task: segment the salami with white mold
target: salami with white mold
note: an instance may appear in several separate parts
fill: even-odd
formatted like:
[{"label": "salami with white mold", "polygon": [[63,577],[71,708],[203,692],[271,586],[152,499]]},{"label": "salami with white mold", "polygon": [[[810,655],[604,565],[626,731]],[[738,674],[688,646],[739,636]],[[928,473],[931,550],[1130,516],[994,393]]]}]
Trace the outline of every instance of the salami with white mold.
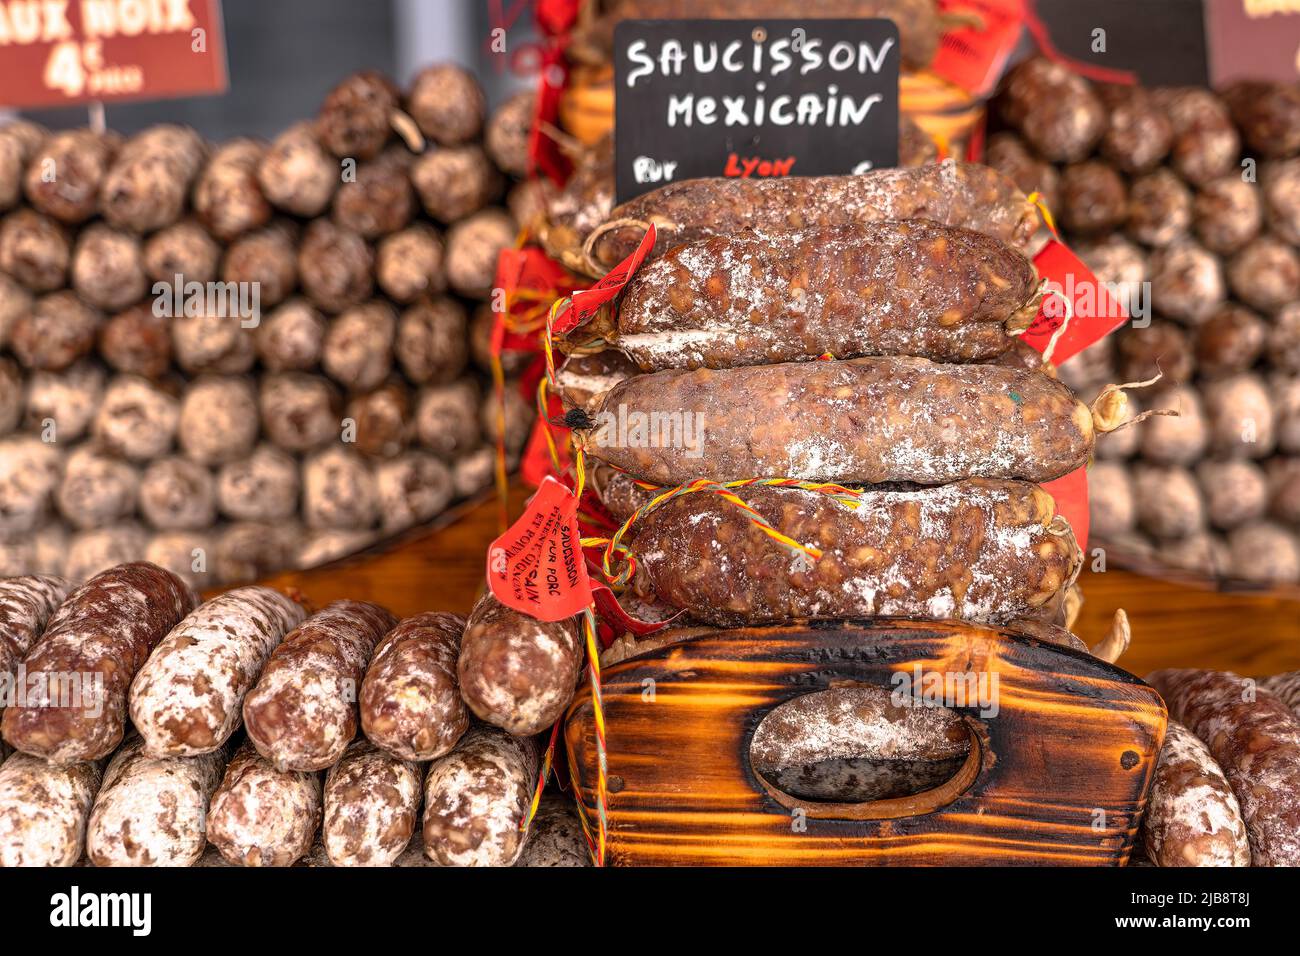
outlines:
[{"label": "salami with white mold", "polygon": [[698,620],[721,626],[779,623],[806,618],[838,618],[888,615],[1002,624],[1017,620],[1051,620],[1081,565],[1082,555],[1067,522],[1055,514],[1055,501],[1039,487],[1019,482],[974,479],[912,491],[871,489],[844,503],[826,494],[785,487],[750,487],[734,492],[776,530],[799,543],[823,551],[816,561],[776,543],[739,507],[708,491],[681,495],[644,514],[634,527],[632,548],[650,586],[661,600]]},{"label": "salami with white mold", "polygon": [[448,753],[469,727],[469,716],[457,685],[456,666],[465,619],[450,613],[426,612],[404,620],[387,635],[376,649],[360,692],[360,718],[363,732],[374,743],[392,755],[410,761],[428,761]]},{"label": "salami with white mold", "polygon": [[279,771],[257,753],[249,742],[245,742],[231,761],[210,803],[207,821],[207,838],[231,864],[255,867],[289,867],[310,851],[322,816],[322,776],[314,772]]},{"label": "salami with white mold", "polygon": [[416,827],[422,788],[420,769],[415,762],[397,758],[379,749],[371,742],[361,738],[350,745],[338,763],[327,772],[324,790],[323,845],[330,863],[335,866],[390,866],[406,847]]},{"label": "salami with white mold", "polygon": [[1203,741],[1223,771],[1239,803],[1249,839],[1252,866],[1300,866],[1300,792],[1295,785],[1300,778],[1300,721],[1280,698],[1233,673],[1193,669],[1163,669],[1150,674],[1147,679],[1162,695],[1173,719],[1179,721]]},{"label": "salami with white mold", "polygon": [[992,237],[970,230],[922,221],[878,221],[781,233],[752,232],[711,237],[680,246],[646,266],[631,279],[611,324],[607,316],[580,335],[601,334],[646,371],[677,367],[723,368],[815,359],[826,353],[845,359],[865,355],[910,355],[951,362],[988,360],[1006,351],[1037,315],[1039,297],[1037,272],[1025,254]]},{"label": "salami with white mold", "polygon": [[301,624],[306,614],[301,604],[270,588],[254,586],[229,591],[203,604],[176,626],[158,646],[133,681],[130,693],[130,718],[144,739],[146,751],[153,756],[193,756],[217,751],[240,726],[242,701],[257,679],[269,657],[286,634]]},{"label": "salami with white mold", "polygon": [[1038,211],[1008,177],[988,167],[947,161],[913,168],[876,170],[862,175],[760,179],[736,178],[706,178],[685,180],[648,192],[614,208],[592,242],[592,264],[608,271],[632,253],[643,239],[647,222],[656,224],[658,239],[648,258],[663,254],[677,246],[715,235],[735,234],[747,228],[776,232],[893,219],[927,219],[984,233],[1023,249],[1038,227]]},{"label": "salami with white mold", "polygon": [[87,830],[87,854],[95,866],[193,866],[202,855],[206,844],[205,825],[209,801],[222,778],[228,755],[218,750],[193,759],[176,757],[155,758],[147,755],[142,738],[133,735],[114,755],[105,770],[103,782],[92,809]]},{"label": "salami with white mold", "polygon": [[4,738],[17,749],[63,764],[96,760],[109,755],[123,739],[129,684],[156,645],[194,608],[198,598],[178,576],[149,563],[137,562],[118,565],[97,575],[71,593],[50,620],[43,638],[24,661],[29,680],[42,674],[49,687],[61,688],[69,675],[81,675],[82,685],[76,700],[36,701],[6,709],[3,719]]},{"label": "salami with white mold", "polygon": [[533,739],[513,737],[496,728],[480,725],[471,728],[452,752],[431,764],[424,788],[423,838],[427,857],[445,866],[513,866],[523,848],[523,831],[519,828],[528,811],[538,772],[538,755]]},{"label": "salami with white mold", "polygon": [[557,622],[544,622],[511,609],[488,594],[482,597],[471,612],[461,644],[457,670],[461,695],[477,717],[516,736],[528,736],[550,728],[572,700],[583,657],[583,643],[572,618]]},{"label": "salami with white mold", "polygon": [[[835,361],[797,362],[733,369],[668,370],[630,378],[606,392],[575,434],[590,456],[645,480],[672,487],[700,477],[724,482],[756,478],[792,478],[853,484],[896,482],[939,484],[974,477],[1050,482],[1087,464],[1097,435],[1092,412],[1064,384],[1040,371],[989,365],[949,365],[911,357],[874,357]],[[678,433],[660,436],[662,426]]]},{"label": "salami with white mold", "polygon": [[0,764],[0,867],[72,867],[81,859],[88,817],[101,780],[101,766],[93,762],[60,766],[32,755],[17,753]]},{"label": "salami with white mold", "polygon": [[48,620],[65,597],[71,585],[61,577],[44,575],[27,575],[0,580],[0,679],[6,679],[14,675],[19,665],[45,630]]},{"label": "salami with white mold", "polygon": [[259,753],[279,769],[306,771],[324,770],[336,763],[358,730],[358,692],[376,644],[398,622],[387,610],[375,604],[344,600],[329,604],[288,635],[271,656],[254,688],[244,700],[243,713],[248,735]]},{"label": "salami with white mold", "polygon": [[1179,722],[1170,720],[1149,793],[1142,831],[1144,845],[1152,862],[1161,867],[1199,866],[1250,866],[1250,849],[1238,802],[1222,771],[1203,742]]}]

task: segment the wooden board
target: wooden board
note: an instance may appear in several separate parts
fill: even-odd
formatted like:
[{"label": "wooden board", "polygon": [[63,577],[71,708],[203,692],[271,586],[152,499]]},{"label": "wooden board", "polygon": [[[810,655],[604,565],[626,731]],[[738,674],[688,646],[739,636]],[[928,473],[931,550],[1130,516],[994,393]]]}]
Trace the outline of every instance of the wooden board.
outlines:
[{"label": "wooden board", "polygon": [[[1300,601],[1265,595],[1235,594],[1143,577],[1114,568],[1102,574],[1085,572],[1081,579],[1086,599],[1076,631],[1090,644],[1102,639],[1115,608],[1122,607],[1130,614],[1134,645],[1120,662],[1129,671],[1142,675],[1158,667],[1183,666],[1227,669],[1255,676],[1300,669]],[[396,545],[311,571],[282,574],[268,580],[272,585],[296,587],[318,605],[342,597],[378,601],[403,617],[429,609],[467,613],[482,590],[487,546],[498,534],[496,505],[489,502],[467,508],[458,521],[433,533],[417,534]],[[518,515],[526,494],[518,485],[512,489],[510,515]]]},{"label": "wooden board", "polygon": [[[1166,724],[1165,708],[1155,691],[1118,668],[1079,652],[970,625],[885,621],[729,630],[664,647],[608,668],[602,678],[610,786],[608,862],[618,865],[1121,865],[1127,861]],[[941,678],[967,674],[987,681],[976,699],[942,701],[964,718],[972,739],[971,756],[954,777],[933,791],[863,804],[813,804],[776,791],[754,771],[748,756],[752,737],[761,718],[785,701],[847,682],[891,688],[891,677],[916,665]],[[565,727],[570,766],[593,820],[596,757],[590,691],[584,687],[570,709]]]}]

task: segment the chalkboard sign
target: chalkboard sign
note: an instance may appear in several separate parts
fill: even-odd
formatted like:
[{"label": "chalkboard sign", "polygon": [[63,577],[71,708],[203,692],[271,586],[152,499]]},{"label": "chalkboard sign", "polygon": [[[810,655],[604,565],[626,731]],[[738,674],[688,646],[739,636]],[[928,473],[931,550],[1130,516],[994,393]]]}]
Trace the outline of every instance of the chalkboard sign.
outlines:
[{"label": "chalkboard sign", "polygon": [[899,31],[893,22],[885,19],[777,20],[629,20],[618,23],[615,34],[616,129],[616,188],[619,203],[669,183],[697,177],[766,177],[844,174],[897,165],[899,112]]}]

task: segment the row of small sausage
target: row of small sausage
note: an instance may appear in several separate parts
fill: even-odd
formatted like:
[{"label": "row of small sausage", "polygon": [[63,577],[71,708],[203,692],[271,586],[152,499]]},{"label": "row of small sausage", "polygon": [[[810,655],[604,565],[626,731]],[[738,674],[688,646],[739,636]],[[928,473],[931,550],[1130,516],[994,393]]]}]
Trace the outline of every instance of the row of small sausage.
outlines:
[{"label": "row of small sausage", "polygon": [[[424,613],[400,622],[379,605],[339,600],[309,616],[299,603],[267,587],[240,588],[202,604],[174,574],[152,564],[115,566],[71,592],[61,578],[27,577],[0,581],[0,677],[6,680],[3,738],[24,755],[5,773],[25,776],[0,803],[0,815],[21,831],[36,791],[93,797],[101,763],[123,743],[129,714],[135,732],[110,763],[105,792],[137,763],[151,768],[146,776],[186,777],[206,814],[207,796],[215,793],[206,830],[227,856],[243,859],[254,846],[260,862],[291,862],[309,849],[321,803],[320,770],[356,782],[346,769],[355,757],[366,771],[395,781],[382,787],[394,812],[413,819],[420,795],[418,764],[441,759],[514,768],[498,800],[480,800],[477,810],[500,803],[498,830],[517,837],[519,825],[532,794],[537,761],[531,736],[550,726],[570,702],[582,653],[572,627],[531,622],[485,597],[467,622],[452,614]],[[243,724],[248,739],[226,766],[231,739]],[[507,841],[491,862],[510,862],[519,847]],[[257,835],[243,842],[225,832],[232,826]],[[475,833],[475,847],[484,839],[480,823],[461,821]],[[483,749],[514,755],[509,758],[474,756]],[[363,840],[356,853],[379,852]],[[366,813],[381,812],[362,797]],[[359,727],[370,741],[356,740]]]}]

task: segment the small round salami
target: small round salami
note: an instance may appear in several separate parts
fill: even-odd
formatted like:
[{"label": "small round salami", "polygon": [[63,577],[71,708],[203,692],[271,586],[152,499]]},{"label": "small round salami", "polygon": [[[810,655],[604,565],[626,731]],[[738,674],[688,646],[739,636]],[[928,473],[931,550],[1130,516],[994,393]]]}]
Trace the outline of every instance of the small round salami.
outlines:
[{"label": "small round salami", "polygon": [[74,449],[68,458],[56,498],[59,511],[72,526],[81,529],[102,528],[116,523],[134,514],[139,485],[139,473],[132,465],[88,443]]},{"label": "small round salami", "polygon": [[273,765],[282,769],[321,770],[335,764],[356,733],[358,724],[357,701],[358,690],[374,648],[397,621],[388,611],[378,605],[353,601],[335,601],[305,621],[275,649],[257,684],[244,700],[243,715],[250,740]]},{"label": "small round salami", "polygon": [[155,756],[192,756],[215,752],[239,728],[243,701],[273,651],[288,632],[300,625],[306,615],[301,605],[273,589],[255,586],[231,590],[200,606],[181,622],[161,642],[133,681],[130,692],[130,719],[142,735],[148,753]]},{"label": "small round salami", "polygon": [[302,511],[305,524],[314,529],[364,530],[370,528],[377,519],[374,479],[366,462],[352,451],[339,447],[331,447],[315,454],[304,463],[302,473]]},{"label": "small round salami", "polygon": [[395,534],[428,521],[443,511],[455,495],[452,473],[444,462],[427,452],[413,450],[375,464],[373,471],[377,504],[383,531],[387,534]]},{"label": "small round salami", "polygon": [[33,437],[16,435],[0,439],[0,500],[5,504],[0,510],[0,538],[8,539],[21,536],[34,530],[42,524],[47,516],[54,491],[58,487],[63,466],[62,452],[58,446]]},{"label": "small round salami", "polygon": [[335,866],[390,866],[406,847],[415,829],[421,796],[421,779],[418,766],[413,762],[394,757],[364,739],[351,743],[338,763],[329,769],[325,782],[322,839],[329,863]]},{"label": "small round salami", "polygon": [[1135,179],[1128,197],[1127,213],[1127,232],[1134,239],[1151,247],[1163,247],[1186,236],[1193,220],[1193,197],[1186,185],[1173,173],[1166,169],[1160,169]]},{"label": "small round salami", "polygon": [[271,217],[272,207],[260,190],[256,172],[267,150],[263,144],[249,138],[235,138],[225,143],[213,153],[195,184],[192,200],[195,213],[213,235],[222,241],[229,241],[241,234],[265,225]]},{"label": "small round salami", "polygon": [[71,258],[71,248],[66,230],[55,221],[31,209],[21,207],[0,219],[0,270],[8,274],[35,292],[48,292],[63,287]]},{"label": "small round salami", "polygon": [[93,762],[59,766],[29,754],[16,753],[0,764],[0,867],[72,867],[81,859],[88,817],[100,784],[101,766]]},{"label": "small round salami", "polygon": [[201,225],[192,219],[184,219],[155,233],[146,239],[143,249],[143,266],[148,277],[155,282],[174,284],[179,276],[182,283],[193,282],[205,283],[217,278],[222,249]]},{"label": "small round salami", "polygon": [[484,138],[485,146],[494,163],[506,174],[516,178],[527,176],[529,160],[529,140],[536,103],[536,93],[530,90],[524,90],[511,97],[498,107],[491,117],[486,129]]},{"label": "small round salami", "polygon": [[105,375],[102,367],[90,359],[83,359],[61,371],[34,371],[28,376],[24,426],[30,431],[41,433],[52,427],[56,441],[70,443],[82,438],[88,431],[101,403],[105,382]]},{"label": "small round salami", "polygon": [[239,291],[257,289],[259,311],[272,308],[292,294],[299,281],[297,252],[294,247],[297,228],[281,222],[276,222],[271,225],[242,235],[228,246],[222,265],[222,279],[228,283],[234,283]]},{"label": "small round salami", "polygon": [[165,124],[146,129],[129,140],[120,151],[104,180],[100,193],[100,210],[109,225],[139,233],[153,232],[175,222],[183,211],[191,186],[205,156],[206,148],[200,136],[193,129]]},{"label": "small round salami", "polygon": [[456,300],[442,296],[419,302],[402,313],[396,333],[395,352],[406,376],[416,385],[442,385],[455,380],[464,370],[468,361],[467,319],[464,307]]},{"label": "small round salami", "polygon": [[1132,532],[1136,526],[1137,514],[1134,485],[1126,465],[1112,461],[1097,461],[1088,470],[1090,530],[1099,540],[1115,541]]},{"label": "small round salami", "polygon": [[1151,301],[1157,311],[1173,319],[1194,325],[1206,320],[1225,299],[1226,291],[1223,270],[1218,258],[1191,240],[1180,240],[1155,252],[1150,259]]},{"label": "small round salami", "polygon": [[141,478],[139,489],[139,505],[142,516],[155,528],[161,530],[201,529],[211,526],[216,518],[215,484],[211,472],[200,464],[179,456],[171,456],[156,460],[147,466]]},{"label": "small round salami", "polygon": [[141,299],[147,290],[140,240],[132,234],[100,224],[94,224],[81,231],[71,261],[71,283],[76,292],[88,302],[107,311],[121,310]]},{"label": "small round salami", "polygon": [[1300,245],[1300,159],[1265,164],[1261,172],[1261,184],[1263,189],[1266,219],[1273,232],[1293,245]]},{"label": "small round salami", "polygon": [[257,171],[258,183],[268,200],[283,211],[303,217],[315,217],[326,209],[341,179],[339,163],[322,148],[311,124],[303,122],[292,126],[273,141],[260,161]]},{"label": "small round salami", "polygon": [[241,459],[250,454],[256,443],[258,435],[258,408],[251,382],[241,377],[214,377],[199,378],[185,393],[181,407],[178,431],[179,444],[188,457],[203,465],[216,465]]},{"label": "small round salami", "polygon": [[170,367],[172,346],[172,319],[155,315],[149,305],[139,304],[110,318],[99,330],[98,347],[101,357],[119,373],[132,374],[155,380],[162,378]]},{"label": "small round salami", "polygon": [[407,109],[424,135],[441,145],[453,145],[469,142],[479,137],[486,114],[486,101],[482,89],[471,72],[455,64],[438,64],[424,69],[414,79],[407,101]]},{"label": "small round salami", "polygon": [[242,521],[275,521],[289,518],[297,512],[300,486],[299,467],[296,459],[271,445],[262,443],[246,458],[222,466],[217,477],[217,503],[222,513],[232,519]]},{"label": "small round salami", "polygon": [[411,415],[411,400],[407,386],[399,380],[391,380],[386,384],[369,392],[354,396],[346,408],[345,417],[355,423],[354,447],[360,454],[373,459],[389,459],[400,453],[407,444]]},{"label": "small round salami", "polygon": [[209,528],[158,532],[148,539],[143,555],[145,560],[171,571],[197,591],[212,587],[217,583],[211,569],[213,555],[215,551],[214,540]]},{"label": "small round salami", "polygon": [[357,167],[355,178],[344,182],[333,198],[333,215],[338,225],[370,241],[401,230],[411,219],[415,211],[415,199],[407,172],[411,156],[402,149],[387,152],[376,159]]},{"label": "small round salami", "polygon": [[502,177],[479,145],[431,149],[414,162],[410,171],[411,180],[427,215],[440,223],[451,224],[483,209],[499,198],[503,188]]},{"label": "small round salami", "polygon": [[121,376],[110,381],[94,421],[93,435],[105,450],[134,461],[152,460],[168,453],[175,442],[182,409],[174,397],[146,379],[132,376]]},{"label": "small round salami", "polygon": [[193,865],[202,855],[206,844],[205,826],[209,800],[222,778],[227,755],[219,751],[192,759],[147,756],[141,737],[132,735],[108,762],[102,784],[91,811],[87,828],[86,849],[91,862],[98,867],[133,866],[185,867]]},{"label": "small round salami", "polygon": [[373,253],[363,238],[324,219],[317,219],[307,228],[298,252],[298,270],[305,293],[313,303],[326,312],[336,313],[361,303],[370,297],[373,287]]},{"label": "small round salami", "polygon": [[326,326],[321,314],[303,298],[293,298],[277,307],[272,313],[261,321],[255,334],[255,348],[263,366],[272,372],[309,370],[315,367],[321,358]]},{"label": "small round salami", "polygon": [[335,387],[323,377],[304,373],[285,372],[272,374],[262,379],[259,402],[262,426],[268,439],[287,452],[306,452],[318,447],[341,435],[341,399]]},{"label": "small round salami", "polygon": [[443,270],[443,241],[437,230],[428,224],[417,223],[386,237],[380,242],[376,255],[376,279],[382,290],[394,300],[404,303],[413,301],[423,296],[440,294],[445,288],[446,282]]},{"label": "small round salami", "polygon": [[1237,251],[1257,235],[1262,225],[1263,207],[1259,188],[1252,183],[1244,181],[1239,175],[1230,175],[1207,182],[1198,193],[1194,205],[1196,233],[1202,244],[1211,251],[1223,255],[1229,255]]},{"label": "small round salami", "polygon": [[415,433],[422,444],[441,457],[452,459],[471,451],[482,442],[478,422],[479,408],[481,400],[478,387],[472,379],[462,379],[450,385],[422,389],[418,398],[415,419]]},{"label": "small round salami", "polygon": [[1250,866],[1250,849],[1238,802],[1220,768],[1205,745],[1180,723],[1170,720],[1159,756],[1143,820],[1142,834],[1147,853],[1153,863],[1163,867],[1196,866]]},{"label": "small round salami", "polygon": [[294,555],[298,549],[302,533],[300,526],[292,522],[269,523],[246,521],[238,521],[225,526],[219,530],[215,544],[214,569],[217,578],[224,584],[246,583],[292,567]]},{"label": "small round salami", "polygon": [[361,726],[368,739],[389,753],[404,760],[427,761],[447,754],[469,727],[469,714],[459,693],[456,675],[456,665],[465,619],[448,613],[426,612],[404,620],[386,636],[377,648],[361,687],[360,702]]},{"label": "small round salami", "polygon": [[471,612],[461,645],[457,671],[462,698],[477,717],[516,736],[532,735],[549,728],[572,700],[583,657],[582,643],[573,621],[543,622],[508,608],[489,594],[482,597]]},{"label": "small round salami", "polygon": [[36,300],[30,311],[17,317],[10,330],[10,350],[27,369],[61,371],[92,351],[103,316],[100,312],[83,301],[73,292],[65,290],[42,296]]},{"label": "small round salami", "polygon": [[375,71],[363,71],[348,77],[332,89],[323,102],[316,126],[317,134],[322,144],[336,156],[369,160],[381,151],[391,136],[390,120],[398,105],[398,92],[390,79]]},{"label": "small round salami", "polygon": [[140,559],[147,549],[148,536],[144,528],[132,520],[107,527],[75,533],[65,544],[62,574],[73,582],[84,582],[98,574],[122,564]]},{"label": "small round salami", "polygon": [[378,387],[391,372],[397,319],[392,307],[380,300],[373,300],[346,310],[331,321],[324,337],[321,362],[323,370],[345,388],[352,391],[365,391]]},{"label": "small round salami", "polygon": [[320,774],[311,772],[278,771],[245,742],[228,765],[221,783],[212,797],[207,820],[207,839],[229,863],[245,866],[289,867],[310,851],[322,814],[322,784]]},{"label": "small round salami", "polygon": [[496,273],[496,265],[500,252],[513,244],[517,227],[509,215],[500,209],[489,208],[456,223],[448,233],[445,264],[449,284],[453,290],[466,297],[485,300],[489,298]]},{"label": "small round salami", "polygon": [[469,729],[452,752],[430,764],[424,787],[423,837],[426,856],[444,866],[513,866],[524,847],[520,824],[527,814],[536,784],[539,757],[532,739],[513,737],[494,727],[478,725]]},{"label": "small round salami", "polygon": [[70,224],[80,223],[94,215],[98,207],[100,187],[118,144],[113,134],[99,134],[84,128],[59,132],[47,137],[30,158],[23,184],[28,199],[34,207],[43,213]]}]

